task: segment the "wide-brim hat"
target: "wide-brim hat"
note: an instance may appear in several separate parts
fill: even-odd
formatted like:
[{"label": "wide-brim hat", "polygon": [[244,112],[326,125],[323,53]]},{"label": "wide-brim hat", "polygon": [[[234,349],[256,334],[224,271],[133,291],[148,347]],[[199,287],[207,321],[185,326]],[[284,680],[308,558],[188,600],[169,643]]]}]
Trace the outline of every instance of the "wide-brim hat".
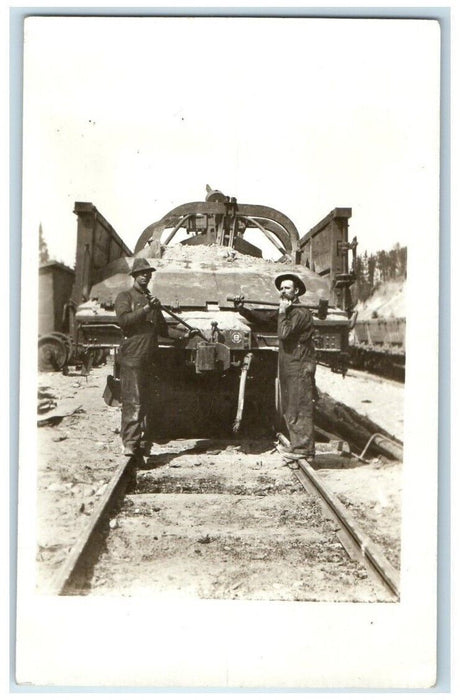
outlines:
[{"label": "wide-brim hat", "polygon": [[306,293],[306,288],[304,283],[299,276],[295,273],[290,272],[286,272],[278,275],[275,279],[275,286],[279,291],[282,281],[287,279],[292,280],[298,288],[298,295],[301,296]]},{"label": "wide-brim hat", "polygon": [[150,265],[146,259],[142,258],[135,258],[133,262],[132,267],[130,274],[133,276],[140,273],[145,271],[149,271],[153,272],[157,270]]}]

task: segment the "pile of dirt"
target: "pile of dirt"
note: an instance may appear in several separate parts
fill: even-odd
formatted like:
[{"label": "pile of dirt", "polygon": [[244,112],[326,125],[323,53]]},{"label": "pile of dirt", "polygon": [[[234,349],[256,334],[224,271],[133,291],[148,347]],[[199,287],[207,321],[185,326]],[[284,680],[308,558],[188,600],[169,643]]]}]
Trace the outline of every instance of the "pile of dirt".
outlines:
[{"label": "pile of dirt", "polygon": [[396,318],[405,318],[406,314],[406,280],[400,279],[380,283],[375,289],[372,294],[365,302],[358,302],[355,308],[358,312],[358,320],[365,321],[375,318],[387,319]]},{"label": "pile of dirt", "polygon": [[244,267],[248,265],[254,266],[265,267],[268,261],[262,258],[240,253],[230,247],[215,244],[207,245],[179,245],[168,246],[165,248],[161,258],[162,261],[187,262],[205,262],[214,263],[218,262],[236,267]]}]

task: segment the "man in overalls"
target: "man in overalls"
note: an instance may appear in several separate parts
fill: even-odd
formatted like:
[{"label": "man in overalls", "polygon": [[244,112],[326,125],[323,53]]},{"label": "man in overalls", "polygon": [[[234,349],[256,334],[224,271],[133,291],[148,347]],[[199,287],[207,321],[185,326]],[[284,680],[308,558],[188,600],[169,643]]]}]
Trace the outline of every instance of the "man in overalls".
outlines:
[{"label": "man in overalls", "polygon": [[125,337],[120,346],[118,358],[120,367],[121,393],[121,435],[125,456],[136,456],[139,462],[144,463],[143,457],[149,455],[152,444],[154,426],[153,422],[152,405],[155,354],[158,348],[158,336],[177,338],[190,338],[190,332],[169,327],[162,314],[160,301],[151,295],[148,289],[148,285],[155,270],[145,259],[135,258],[131,273],[134,278],[134,283],[131,289],[119,293],[115,301],[115,310],[118,323]]},{"label": "man in overalls", "polygon": [[316,365],[313,338],[313,318],[309,309],[299,306],[299,298],[307,291],[303,282],[295,273],[282,273],[275,278],[275,285],[280,293],[280,302],[278,311],[244,309],[244,297],[235,298],[235,305],[241,315],[251,321],[259,323],[276,323],[279,342],[279,376],[282,410],[289,433],[291,447],[288,451],[280,445],[279,449],[289,458],[294,459],[301,457],[308,459],[315,457],[314,428],[314,377]]}]

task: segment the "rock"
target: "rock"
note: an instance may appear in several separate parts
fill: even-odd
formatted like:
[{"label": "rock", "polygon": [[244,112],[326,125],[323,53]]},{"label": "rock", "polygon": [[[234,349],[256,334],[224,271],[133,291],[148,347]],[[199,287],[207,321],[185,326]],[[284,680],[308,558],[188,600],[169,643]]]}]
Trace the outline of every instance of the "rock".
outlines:
[{"label": "rock", "polygon": [[203,537],[198,539],[198,543],[203,544],[209,544],[212,540],[212,539],[207,533],[207,535]]},{"label": "rock", "polygon": [[109,522],[109,526],[111,529],[115,529],[119,527],[118,521],[117,518],[114,518]]},{"label": "rock", "polygon": [[67,490],[68,486],[69,485],[63,484],[54,483],[50,485],[49,485],[47,490],[52,492],[61,493],[65,492]]},{"label": "rock", "polygon": [[56,408],[57,404],[58,403],[54,400],[48,399],[43,399],[38,402],[37,407],[37,412],[40,414],[44,413],[53,409]]}]

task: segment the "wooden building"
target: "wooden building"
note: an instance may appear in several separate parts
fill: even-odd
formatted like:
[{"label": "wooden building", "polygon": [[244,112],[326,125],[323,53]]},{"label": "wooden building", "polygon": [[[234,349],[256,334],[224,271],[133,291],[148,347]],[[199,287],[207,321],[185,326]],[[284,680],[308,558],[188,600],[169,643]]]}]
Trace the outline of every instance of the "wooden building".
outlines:
[{"label": "wooden building", "polygon": [[54,261],[50,261],[39,266],[39,334],[42,335],[55,331],[64,332],[68,331],[65,309],[71,298],[73,283],[74,285],[75,274],[74,270],[61,263]]}]

